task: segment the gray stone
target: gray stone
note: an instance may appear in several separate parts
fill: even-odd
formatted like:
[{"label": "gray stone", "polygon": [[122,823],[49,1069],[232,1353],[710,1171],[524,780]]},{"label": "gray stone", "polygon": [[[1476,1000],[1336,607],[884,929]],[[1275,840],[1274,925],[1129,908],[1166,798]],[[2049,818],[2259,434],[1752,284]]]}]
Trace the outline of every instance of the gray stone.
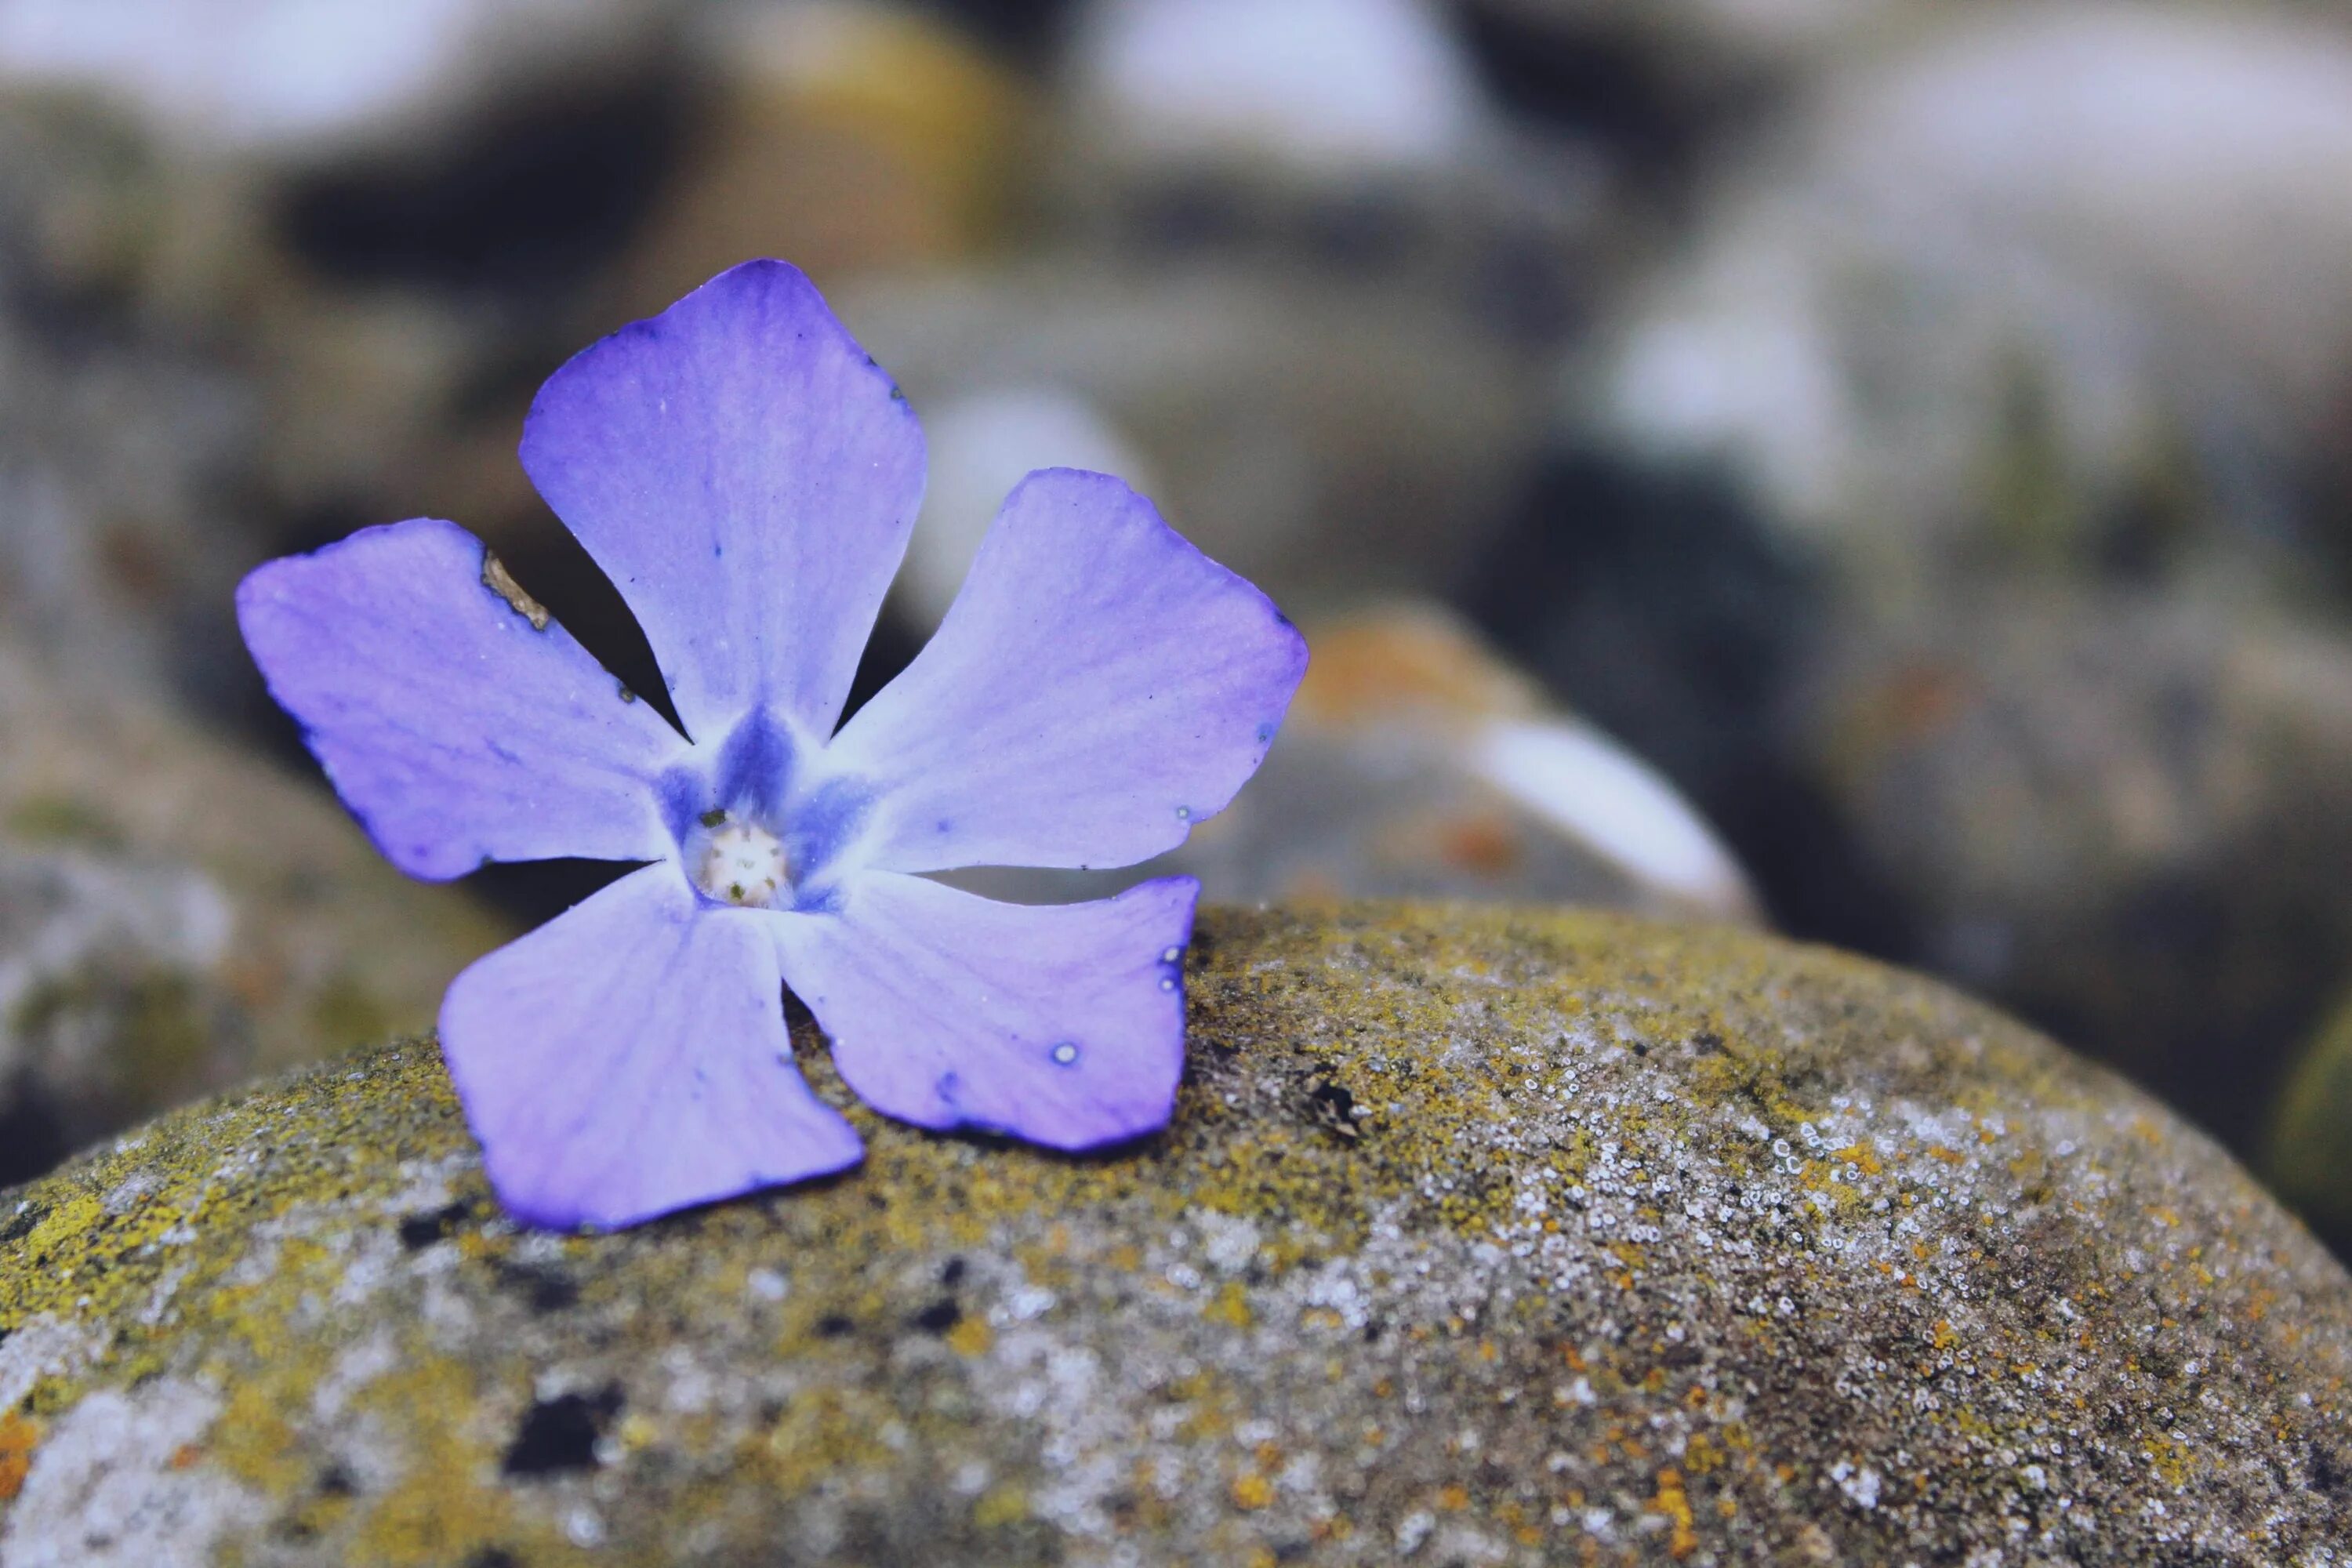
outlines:
[{"label": "gray stone", "polygon": [[[1544,409],[1533,393],[1539,368],[1522,349],[1472,330],[1460,310],[1423,290],[1379,281],[1349,283],[1227,262],[1162,267],[1067,258],[911,281],[869,281],[835,290],[831,300],[863,343],[895,375],[918,412],[1007,390],[1046,390],[1080,401],[1136,449],[1161,485],[1152,498],[1171,523],[1212,556],[1260,584],[1292,614],[1327,613],[1377,592],[1423,592],[1455,576],[1495,529],[1517,469],[1538,442]],[[968,528],[919,531],[910,545],[918,573],[935,580],[950,573],[923,559],[935,547],[969,552]]]},{"label": "gray stone", "polygon": [[2352,641],[2313,626],[2226,602],[2017,587],[1999,595],[1958,595],[1898,629],[1846,629],[1810,697],[1804,756],[1874,870],[1901,895],[1924,963],[2042,1021],[2074,1044],[2115,1061],[2240,1147],[2252,1141],[2285,1058],[2339,982],[2352,931],[2343,869],[2352,864]]},{"label": "gray stone", "polygon": [[1821,544],[1867,592],[1906,607],[1932,600],[1958,576],[2015,572],[2089,575],[2212,571],[2296,583],[2309,555],[2292,545],[2336,534],[2345,475],[2315,498],[2305,481],[2339,459],[2341,411],[2352,375],[2352,43],[2323,17],[2124,5],[1945,10],[1820,74],[1789,122],[1714,184],[1687,261],[1669,269],[1577,380],[1571,422],[1659,458],[1735,470],[1789,536]]},{"label": "gray stone", "polygon": [[[1079,1161],[858,1120],[870,1159],[840,1180],[598,1237],[524,1234],[497,1214],[431,1041],[415,1040],[158,1121],[0,1205],[0,1559],[47,1562],[435,1563],[1571,1563],[1656,1553],[1703,1563],[2339,1563],[2352,1531],[2352,1279],[2212,1144],[2121,1081],[1937,984],[1817,948],[1602,915],[1354,906],[1329,917],[1212,912],[1189,959],[1192,1068],[1171,1131],[1131,1151]],[[807,1037],[797,1041],[821,1094],[846,1098]]]}]

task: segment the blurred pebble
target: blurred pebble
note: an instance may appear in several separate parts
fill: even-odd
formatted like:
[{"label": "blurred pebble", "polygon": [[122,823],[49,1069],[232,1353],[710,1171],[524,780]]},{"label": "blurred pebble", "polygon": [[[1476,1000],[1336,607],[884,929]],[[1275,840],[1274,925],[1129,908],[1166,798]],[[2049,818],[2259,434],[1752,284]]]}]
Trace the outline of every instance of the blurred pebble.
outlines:
[{"label": "blurred pebble", "polygon": [[2292,579],[2332,501],[2302,490],[2352,386],[2352,35],[2324,18],[2071,5],[1949,21],[1829,74],[1789,138],[1724,178],[1701,219],[1695,250],[1572,382],[1571,423],[1650,458],[1731,468],[1778,524],[1820,544],[1884,605],[1930,599],[1958,576],[2017,572],[2140,578],[2207,573]]},{"label": "blurred pebble", "polygon": [[2011,589],[1990,597],[1954,596],[1932,618],[1841,634],[1818,671],[1801,744],[1837,816],[1915,921],[1918,961],[2022,1012],[2072,1044],[2118,1063],[2242,1147],[2255,1127],[2286,1053],[2341,977],[2352,934],[2344,879],[2352,863],[2352,641],[2237,606],[2131,595]]},{"label": "blurred pebble", "polygon": [[1159,491],[1149,464],[1097,409],[1071,394],[1045,387],[984,387],[925,408],[921,413],[929,465],[927,486],[913,541],[893,592],[900,611],[911,626],[925,631],[936,626],[956,595],[1000,506],[1020,480],[1039,468],[1071,468],[1115,475],[1149,498]]},{"label": "blurred pebble", "polygon": [[302,161],[393,145],[479,109],[487,99],[541,88],[552,78],[617,66],[646,44],[667,6],[661,0],[405,0],[375,5],[331,0],[0,0],[0,87],[35,86],[91,92],[134,111],[173,141],[211,151]]},{"label": "blurred pebble", "polygon": [[[1534,365],[1418,292],[1370,283],[1342,285],[1234,266],[1149,268],[1063,261],[918,280],[874,281],[835,290],[833,303],[924,416],[1014,387],[1082,408],[1158,478],[1153,498],[1170,521],[1209,554],[1255,582],[1293,612],[1315,614],[1370,592],[1419,590],[1455,575],[1496,527],[1516,468],[1536,444],[1541,403],[1529,393]],[[919,580],[946,581],[959,567],[926,561],[935,549],[962,560],[970,544],[952,529],[919,531],[912,547]]]},{"label": "blurred pebble", "polygon": [[626,264],[625,315],[651,314],[723,268],[751,256],[784,256],[824,283],[857,269],[954,263],[1001,239],[1018,193],[1036,108],[1028,86],[970,38],[928,12],[869,0],[739,0],[698,11],[687,42],[688,89],[698,125],[635,252]]},{"label": "blurred pebble", "polygon": [[1171,863],[1202,878],[1206,896],[1234,901],[1369,897],[1452,897],[1606,905],[1666,914],[1756,921],[1757,909],[1743,872],[1706,824],[1660,775],[1604,734],[1542,702],[1534,687],[1450,616],[1428,605],[1399,604],[1308,629],[1312,663],[1276,744],[1252,786],[1223,814],[1203,824]]},{"label": "blurred pebble", "polygon": [[1439,11],[1419,0],[1098,0],[1079,26],[1068,65],[1081,133],[1110,156],[1134,162],[1193,168],[1223,164],[1263,178],[1268,160],[1297,177],[1346,181],[1457,168],[1484,145],[1489,130],[1481,86]]},{"label": "blurred pebble", "polygon": [[1360,897],[1449,898],[1614,907],[1664,916],[1760,923],[1746,876],[1706,824],[1663,778],[1603,733],[1545,703],[1533,687],[1447,613],[1425,603],[1399,602],[1308,628],[1310,668],[1263,768],[1230,807],[1198,826],[1182,847],[1142,867],[1114,873],[961,872],[950,879],[992,897],[1043,900],[1105,896],[1146,875],[1198,876],[1208,900],[1316,902]]}]

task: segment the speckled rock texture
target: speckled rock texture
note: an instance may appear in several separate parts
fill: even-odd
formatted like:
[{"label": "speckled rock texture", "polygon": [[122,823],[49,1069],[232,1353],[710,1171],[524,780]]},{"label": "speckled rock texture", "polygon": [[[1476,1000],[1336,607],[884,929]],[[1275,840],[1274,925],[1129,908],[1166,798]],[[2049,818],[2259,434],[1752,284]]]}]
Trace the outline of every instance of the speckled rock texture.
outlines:
[{"label": "speckled rock texture", "polygon": [[[1119,1156],[1078,1161],[858,1121],[872,1157],[841,1180],[600,1237],[521,1234],[497,1215],[430,1040],[413,1040],[167,1119],[0,1202],[0,1563],[37,1565],[723,1563],[2339,1563],[2352,1559],[2352,1280],[2223,1154],[2144,1096],[1986,1008],[1913,975],[1732,930],[1647,925],[1622,916],[1367,906],[1326,914],[1213,912],[1188,962],[1194,1064],[1172,1131]],[[846,1102],[803,1018],[795,1037],[823,1092]]]}]

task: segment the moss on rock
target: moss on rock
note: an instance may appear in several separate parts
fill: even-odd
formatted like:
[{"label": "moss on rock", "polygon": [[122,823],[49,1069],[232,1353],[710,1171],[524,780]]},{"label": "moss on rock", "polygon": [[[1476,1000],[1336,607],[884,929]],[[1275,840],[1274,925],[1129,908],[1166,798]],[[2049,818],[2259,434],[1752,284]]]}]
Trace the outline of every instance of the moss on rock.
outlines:
[{"label": "moss on rock", "polygon": [[[0,1418],[28,1462],[0,1510],[0,1561],[436,1563],[1778,1561],[2333,1561],[2352,1534],[2352,1279],[2210,1143],[2117,1079],[1937,984],[1843,955],[1741,933],[1586,914],[1356,906],[1335,914],[1211,913],[1189,960],[1193,1066],[1171,1131],[1119,1156],[1076,1160],[898,1129],[851,1106],[872,1155],[847,1177],[599,1238],[523,1233],[498,1215],[432,1043],[415,1039],[170,1117],[0,1201]],[[850,1105],[804,1023],[796,1037],[822,1093]]]}]

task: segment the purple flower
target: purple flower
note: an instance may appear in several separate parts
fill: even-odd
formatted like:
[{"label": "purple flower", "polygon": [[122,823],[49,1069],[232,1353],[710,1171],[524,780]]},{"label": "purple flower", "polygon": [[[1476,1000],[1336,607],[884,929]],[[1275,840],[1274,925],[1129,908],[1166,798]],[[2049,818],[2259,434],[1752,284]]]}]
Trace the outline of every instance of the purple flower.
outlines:
[{"label": "purple flower", "polygon": [[450,985],[439,1022],[447,1064],[501,1199],[528,1222],[613,1226],[855,1164],[862,1147],[850,1125],[812,1094],[793,1064],[780,1001],[787,984],[821,1022],[846,1082],[879,1112],[928,1128],[977,1127],[1071,1151],[1117,1142],[1166,1125],[1182,1066],[1181,963],[1200,889],[1186,877],[1150,880],[1111,900],[1055,908],[1001,905],[919,875],[985,864],[1060,868],[1127,866],[1170,848],[1232,797],[1260,763],[1306,665],[1304,641],[1260,592],[1192,548],[1118,479],[1062,468],[1034,473],[1007,498],[945,623],[908,669],[836,731],[855,665],[905,547],[924,485],[924,440],[905,400],[794,268],[752,261],[574,357],[540,391],[520,450],[536,487],[623,593],[660,659],[685,736],[627,692],[454,523],[414,519],[257,568],[236,596],[246,642],[343,798],[385,855],[412,876],[445,880],[488,861],[575,857],[646,863],[537,931],[475,963]]}]

